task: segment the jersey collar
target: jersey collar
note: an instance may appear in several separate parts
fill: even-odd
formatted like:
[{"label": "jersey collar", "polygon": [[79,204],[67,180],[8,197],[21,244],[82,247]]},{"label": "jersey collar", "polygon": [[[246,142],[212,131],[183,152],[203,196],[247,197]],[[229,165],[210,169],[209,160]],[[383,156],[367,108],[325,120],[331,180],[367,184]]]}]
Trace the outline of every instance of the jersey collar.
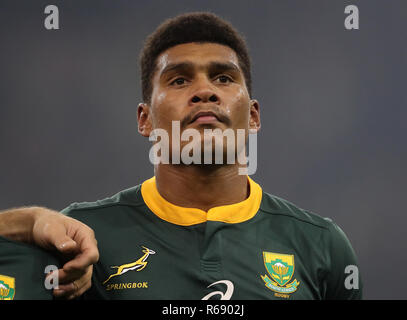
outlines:
[{"label": "jersey collar", "polygon": [[197,208],[193,208],[181,207],[173,204],[164,199],[159,193],[156,187],[155,176],[142,183],[141,190],[142,196],[147,206],[155,215],[164,220],[171,223],[184,226],[188,226],[210,221],[218,221],[228,223],[238,223],[246,221],[252,218],[259,210],[262,197],[262,188],[247,175],[250,186],[250,194],[248,198],[243,201],[238,203],[211,208],[208,212]]}]

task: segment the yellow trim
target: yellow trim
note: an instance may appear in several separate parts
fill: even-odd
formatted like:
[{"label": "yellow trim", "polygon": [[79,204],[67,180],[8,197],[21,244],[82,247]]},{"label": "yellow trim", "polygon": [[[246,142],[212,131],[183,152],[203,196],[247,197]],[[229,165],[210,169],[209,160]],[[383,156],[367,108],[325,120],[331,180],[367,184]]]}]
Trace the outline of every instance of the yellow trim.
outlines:
[{"label": "yellow trim", "polygon": [[[15,278],[7,276],[1,275],[0,274],[0,279],[4,284],[5,285],[9,287],[8,289],[0,288],[0,300],[14,300],[15,294]],[[12,296],[7,298],[4,298],[9,295],[9,292],[12,288],[14,291]]]},{"label": "yellow trim", "polygon": [[212,208],[207,212],[197,208],[191,208],[181,207],[173,204],[164,199],[159,193],[156,187],[155,176],[143,182],[141,189],[142,196],[146,204],[151,211],[160,218],[168,222],[179,225],[186,226],[194,225],[208,221],[218,221],[228,223],[238,223],[246,221],[252,218],[258,212],[262,198],[262,188],[247,175],[250,186],[250,194],[248,198],[241,202],[229,205],[220,206]]}]

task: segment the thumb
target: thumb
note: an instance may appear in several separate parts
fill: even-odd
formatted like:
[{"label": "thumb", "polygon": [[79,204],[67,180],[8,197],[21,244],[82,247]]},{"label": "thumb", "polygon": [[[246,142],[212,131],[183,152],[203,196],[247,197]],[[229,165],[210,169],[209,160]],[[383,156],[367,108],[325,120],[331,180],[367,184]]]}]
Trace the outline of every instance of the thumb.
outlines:
[{"label": "thumb", "polygon": [[69,253],[76,249],[77,245],[73,239],[67,235],[67,227],[60,223],[55,223],[55,221],[51,221],[44,224],[39,223],[38,233],[38,237],[44,239],[46,243],[50,246],[55,248],[62,253]]},{"label": "thumb", "polygon": [[75,251],[77,244],[74,240],[67,236],[65,236],[63,237],[55,240],[54,244],[57,250],[61,252],[62,253],[69,253]]},{"label": "thumb", "polygon": [[47,226],[44,231],[47,235],[47,241],[50,245],[54,247],[60,252],[64,254],[66,253],[70,253],[76,249],[77,245],[75,241],[70,237],[66,234],[66,230],[60,226],[59,225],[52,228],[50,227],[52,226]]},{"label": "thumb", "polygon": [[69,224],[65,224],[63,219],[60,218],[61,214],[52,212],[45,212],[39,216],[36,220],[33,227],[32,233],[34,242],[44,248],[55,249],[64,254],[69,253],[77,249],[78,245],[68,234],[69,228]]}]

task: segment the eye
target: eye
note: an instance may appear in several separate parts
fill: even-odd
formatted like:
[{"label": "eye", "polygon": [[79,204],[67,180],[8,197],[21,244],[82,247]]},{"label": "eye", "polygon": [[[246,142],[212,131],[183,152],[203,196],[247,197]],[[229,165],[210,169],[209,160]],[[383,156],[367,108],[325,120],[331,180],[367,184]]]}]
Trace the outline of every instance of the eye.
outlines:
[{"label": "eye", "polygon": [[186,79],[180,77],[178,78],[177,78],[170,83],[170,85],[181,85],[185,84],[186,80]]},{"label": "eye", "polygon": [[220,75],[222,76],[217,77],[215,80],[221,83],[226,83],[231,82],[233,81],[231,77],[230,79],[230,77],[225,75]]}]

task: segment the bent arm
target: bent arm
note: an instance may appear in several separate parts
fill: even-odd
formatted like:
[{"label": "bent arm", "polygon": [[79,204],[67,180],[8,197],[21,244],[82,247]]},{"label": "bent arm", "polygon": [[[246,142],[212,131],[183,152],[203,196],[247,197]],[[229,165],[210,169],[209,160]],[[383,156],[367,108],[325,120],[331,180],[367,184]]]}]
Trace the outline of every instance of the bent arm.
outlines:
[{"label": "bent arm", "polygon": [[41,207],[21,207],[0,212],[0,236],[11,240],[35,244],[48,250],[57,250],[65,256],[72,259],[64,264],[63,268],[58,270],[60,287],[59,291],[54,290],[54,294],[59,296],[68,294],[68,298],[73,298],[80,295],[91,287],[92,265],[97,262],[99,258],[99,254],[95,237],[93,230],[86,225],[57,211]]},{"label": "bent arm", "polygon": [[16,208],[5,210],[0,212],[0,236],[16,241],[24,242],[29,243],[33,243],[33,228],[35,220],[40,208],[36,207],[22,207],[20,208]]}]

